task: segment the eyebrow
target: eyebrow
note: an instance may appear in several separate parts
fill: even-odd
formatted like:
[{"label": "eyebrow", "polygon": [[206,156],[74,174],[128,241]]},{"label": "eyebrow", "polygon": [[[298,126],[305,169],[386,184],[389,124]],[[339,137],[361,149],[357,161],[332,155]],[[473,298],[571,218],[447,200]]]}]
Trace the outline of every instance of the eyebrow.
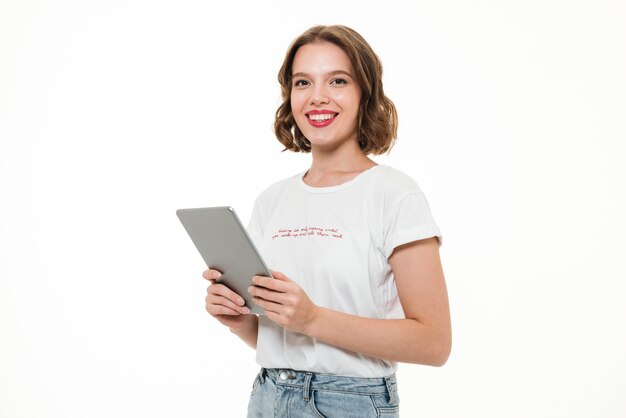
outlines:
[{"label": "eyebrow", "polygon": [[[340,75],[338,74],[346,75],[353,79],[354,79],[354,76],[348,72],[343,70],[335,70],[326,74],[326,76],[331,76]],[[292,75],[292,78],[301,77],[307,78],[311,78],[309,74],[303,72],[299,72]]]}]

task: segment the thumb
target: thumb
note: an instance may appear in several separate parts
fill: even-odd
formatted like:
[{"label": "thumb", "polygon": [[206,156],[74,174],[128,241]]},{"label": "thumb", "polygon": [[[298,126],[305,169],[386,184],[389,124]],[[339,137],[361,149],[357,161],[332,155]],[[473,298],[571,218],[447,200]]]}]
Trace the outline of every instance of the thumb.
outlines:
[{"label": "thumb", "polygon": [[280,272],[275,271],[270,269],[270,271],[273,277],[276,279],[283,281],[290,282],[291,280],[284,274]]}]

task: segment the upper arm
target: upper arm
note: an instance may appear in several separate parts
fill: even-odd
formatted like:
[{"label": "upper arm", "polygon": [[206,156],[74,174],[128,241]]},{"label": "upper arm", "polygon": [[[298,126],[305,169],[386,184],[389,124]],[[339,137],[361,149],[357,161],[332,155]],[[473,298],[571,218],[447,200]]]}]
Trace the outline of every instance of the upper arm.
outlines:
[{"label": "upper arm", "polygon": [[449,305],[447,291],[439,253],[439,243],[436,237],[415,241],[396,247],[389,258],[389,262],[393,271],[399,296],[406,318],[413,319],[430,328],[436,335],[449,340],[451,331]]}]

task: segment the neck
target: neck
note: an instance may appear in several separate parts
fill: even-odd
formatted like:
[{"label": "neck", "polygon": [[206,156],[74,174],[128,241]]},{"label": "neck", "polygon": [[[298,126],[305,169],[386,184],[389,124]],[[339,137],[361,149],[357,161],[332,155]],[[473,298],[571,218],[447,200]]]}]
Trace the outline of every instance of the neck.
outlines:
[{"label": "neck", "polygon": [[305,175],[304,180],[309,186],[317,187],[332,186],[344,183],[350,180],[362,172],[376,165],[378,165],[363,153],[355,141],[352,146],[348,144],[329,150],[321,149],[317,147],[312,147],[311,153],[313,157],[311,167]]},{"label": "neck", "polygon": [[362,171],[376,164],[363,153],[356,141],[350,141],[337,148],[331,149],[325,149],[313,146],[311,150],[312,160],[311,167],[307,175],[321,175],[331,172],[351,172]]}]

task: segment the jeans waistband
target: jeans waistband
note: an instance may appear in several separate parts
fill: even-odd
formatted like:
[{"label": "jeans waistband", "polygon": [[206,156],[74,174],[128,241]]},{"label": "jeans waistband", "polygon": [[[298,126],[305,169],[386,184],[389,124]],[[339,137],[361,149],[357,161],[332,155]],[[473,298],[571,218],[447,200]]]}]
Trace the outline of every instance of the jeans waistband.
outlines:
[{"label": "jeans waistband", "polygon": [[370,378],[354,377],[304,371],[297,371],[289,369],[268,369],[262,368],[259,377],[262,381],[266,378],[272,379],[278,386],[304,387],[305,400],[312,390],[323,391],[335,391],[369,395],[386,394],[393,399],[397,390],[397,382],[395,374],[390,376],[378,378]]}]

